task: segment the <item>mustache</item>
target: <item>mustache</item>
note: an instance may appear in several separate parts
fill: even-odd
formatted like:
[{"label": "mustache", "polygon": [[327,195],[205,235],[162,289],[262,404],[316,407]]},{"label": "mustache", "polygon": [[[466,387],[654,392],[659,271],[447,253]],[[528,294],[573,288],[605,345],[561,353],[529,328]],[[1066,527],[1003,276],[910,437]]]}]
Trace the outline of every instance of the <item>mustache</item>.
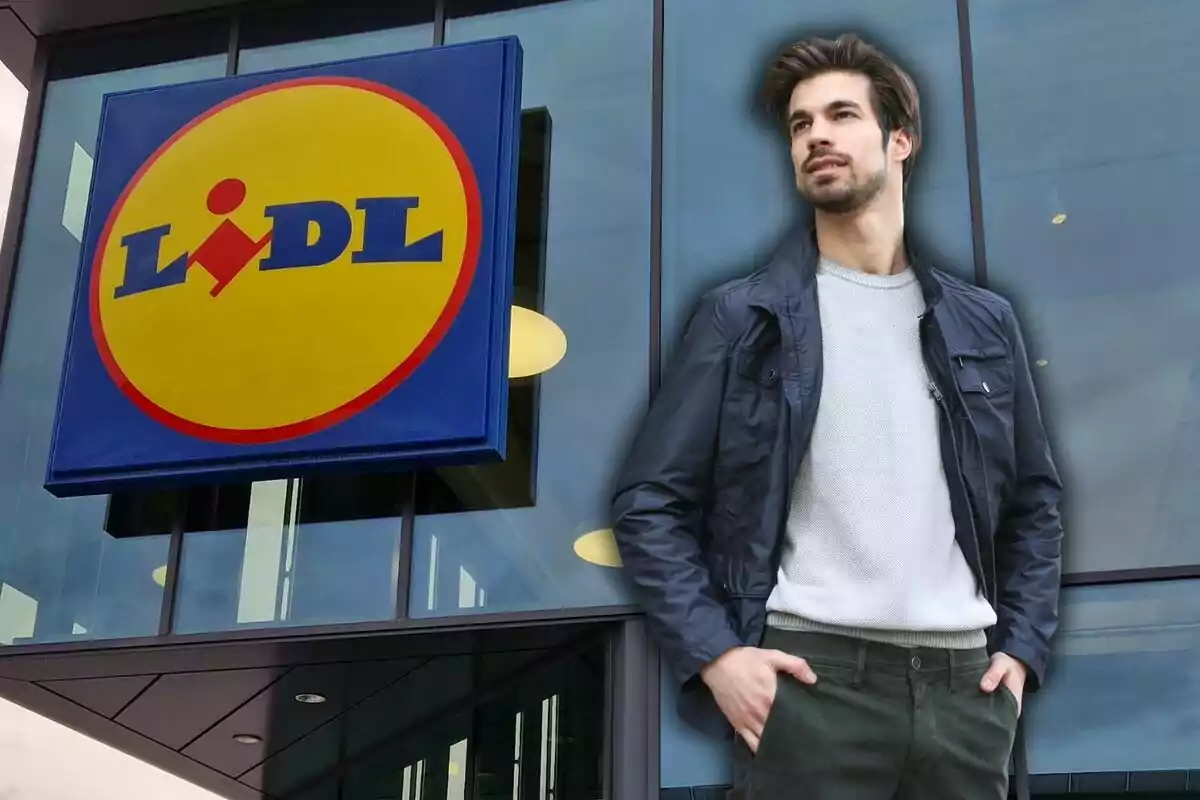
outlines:
[{"label": "mustache", "polygon": [[820,149],[812,151],[804,162],[802,167],[805,172],[811,171],[812,165],[818,161],[826,159],[835,159],[847,165],[851,164],[851,160],[847,155],[831,149]]}]

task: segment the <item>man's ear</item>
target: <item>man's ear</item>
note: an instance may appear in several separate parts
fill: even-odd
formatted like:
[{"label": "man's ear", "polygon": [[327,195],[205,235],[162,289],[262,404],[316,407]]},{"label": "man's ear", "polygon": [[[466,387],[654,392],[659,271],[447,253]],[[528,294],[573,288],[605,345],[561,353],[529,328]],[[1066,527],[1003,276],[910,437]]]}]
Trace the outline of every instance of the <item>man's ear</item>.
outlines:
[{"label": "man's ear", "polygon": [[900,129],[893,132],[890,136],[890,148],[892,157],[901,162],[905,160],[912,154],[913,148],[913,142],[912,137],[908,131],[903,129]]}]

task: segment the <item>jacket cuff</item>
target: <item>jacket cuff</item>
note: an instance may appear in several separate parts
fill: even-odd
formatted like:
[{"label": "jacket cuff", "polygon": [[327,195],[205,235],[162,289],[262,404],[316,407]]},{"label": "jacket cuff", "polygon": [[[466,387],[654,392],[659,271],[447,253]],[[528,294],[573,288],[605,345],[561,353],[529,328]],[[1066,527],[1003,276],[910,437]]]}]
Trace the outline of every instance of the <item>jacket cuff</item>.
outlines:
[{"label": "jacket cuff", "polygon": [[681,684],[685,686],[701,682],[700,673],[709,664],[733,648],[745,646],[744,642],[727,626],[709,639],[689,648],[685,654],[675,662],[675,672]]},{"label": "jacket cuff", "polygon": [[1049,654],[1045,650],[1031,648],[1011,638],[1005,638],[997,643],[994,651],[1004,653],[1024,664],[1027,669],[1027,677],[1025,687],[1026,693],[1033,693],[1039,690],[1044,682]]}]

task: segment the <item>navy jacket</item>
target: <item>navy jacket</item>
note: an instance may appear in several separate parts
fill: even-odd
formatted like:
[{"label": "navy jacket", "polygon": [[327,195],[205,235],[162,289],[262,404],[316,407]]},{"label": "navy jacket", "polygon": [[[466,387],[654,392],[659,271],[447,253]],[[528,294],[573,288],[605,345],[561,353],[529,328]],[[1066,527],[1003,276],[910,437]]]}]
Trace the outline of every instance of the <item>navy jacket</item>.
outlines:
[{"label": "navy jacket", "polygon": [[[812,229],[799,227],[765,269],[712,290],[702,298],[616,481],[612,523],[620,554],[653,635],[683,686],[681,714],[707,728],[717,707],[698,677],[702,667],[734,646],[759,644],[764,627],[766,602],[776,580],[792,486],[811,436],[822,390],[822,344],[815,276],[818,254]],[[1044,678],[1052,637],[1057,627],[1062,548],[1061,487],[1048,444],[1022,338],[1011,305],[999,296],[930,267],[909,251],[928,306],[919,321],[923,355],[933,381],[929,390],[940,405],[942,454],[959,544],[999,619],[989,634],[989,650],[1007,653],[1029,666],[1028,691],[1036,691]]]}]

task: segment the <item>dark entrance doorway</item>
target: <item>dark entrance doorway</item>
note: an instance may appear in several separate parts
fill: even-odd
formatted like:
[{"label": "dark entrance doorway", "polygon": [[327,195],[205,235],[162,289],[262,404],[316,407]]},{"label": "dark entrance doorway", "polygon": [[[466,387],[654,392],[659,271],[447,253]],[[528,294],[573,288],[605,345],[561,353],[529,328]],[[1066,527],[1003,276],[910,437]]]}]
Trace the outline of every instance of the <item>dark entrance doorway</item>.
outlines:
[{"label": "dark entrance doorway", "polygon": [[604,791],[607,637],[599,630],[548,647],[432,657],[417,664],[397,662],[389,685],[335,720],[338,752],[330,768],[313,776],[314,759],[303,744],[270,760],[263,774],[264,789],[274,797],[303,800],[541,800],[602,798]]},{"label": "dark entrance doorway", "polygon": [[491,626],[472,624],[453,630],[382,630],[352,634],[282,632],[279,639],[188,642],[81,651],[49,646],[0,660],[0,688],[13,700],[226,796],[242,800],[575,800],[640,798],[657,794],[657,687],[641,622],[632,616],[553,620],[498,620]]}]

